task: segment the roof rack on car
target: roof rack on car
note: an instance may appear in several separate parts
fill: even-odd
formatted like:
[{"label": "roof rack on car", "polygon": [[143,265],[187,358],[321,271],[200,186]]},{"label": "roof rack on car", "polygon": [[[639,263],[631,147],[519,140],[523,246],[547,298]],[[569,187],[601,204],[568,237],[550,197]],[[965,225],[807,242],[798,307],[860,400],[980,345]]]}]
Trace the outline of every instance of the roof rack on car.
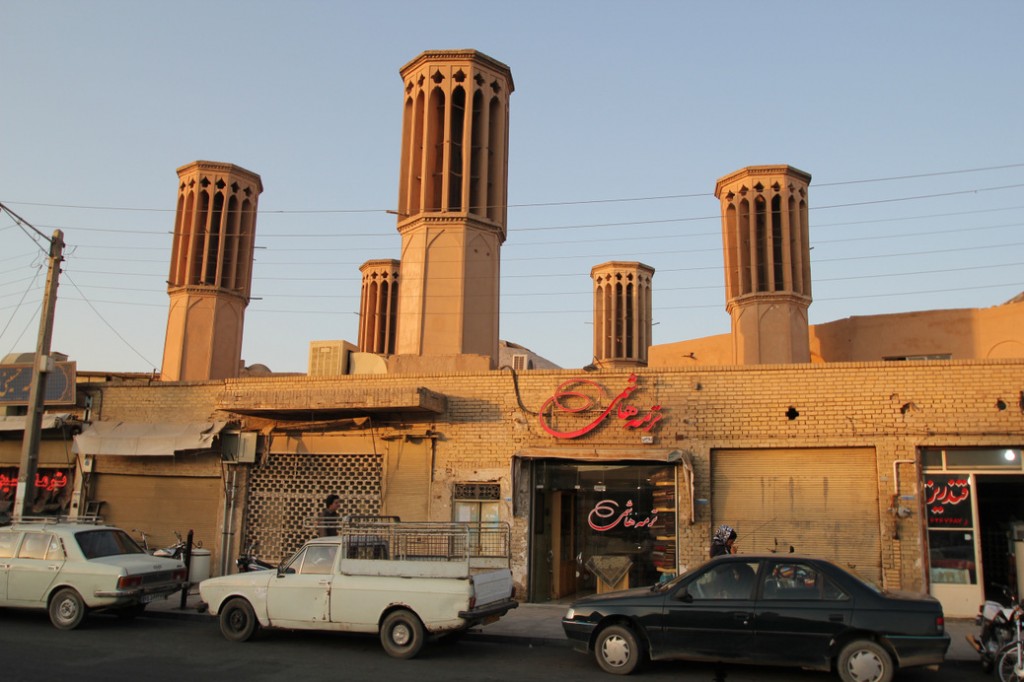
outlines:
[{"label": "roof rack on car", "polygon": [[26,516],[13,520],[14,523],[27,523],[46,524],[69,523],[75,523],[95,525],[102,525],[104,522],[101,516],[95,515],[80,515],[76,517],[65,515],[58,515],[54,516]]}]

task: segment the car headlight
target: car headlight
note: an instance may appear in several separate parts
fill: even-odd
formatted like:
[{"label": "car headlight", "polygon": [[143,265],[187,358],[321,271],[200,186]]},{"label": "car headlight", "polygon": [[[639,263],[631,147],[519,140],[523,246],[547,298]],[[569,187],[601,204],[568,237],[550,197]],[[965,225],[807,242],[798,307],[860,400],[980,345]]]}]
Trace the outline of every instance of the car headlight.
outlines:
[{"label": "car headlight", "polygon": [[570,607],[567,612],[565,616],[566,621],[567,620],[573,620],[575,615],[575,609]]}]

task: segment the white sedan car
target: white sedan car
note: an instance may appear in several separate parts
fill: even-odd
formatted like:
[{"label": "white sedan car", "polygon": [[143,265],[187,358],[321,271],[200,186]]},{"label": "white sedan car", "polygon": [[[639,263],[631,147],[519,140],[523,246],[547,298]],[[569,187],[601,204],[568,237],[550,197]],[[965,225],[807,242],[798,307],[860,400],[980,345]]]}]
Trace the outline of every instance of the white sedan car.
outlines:
[{"label": "white sedan car", "polygon": [[166,597],[188,586],[188,577],[184,564],[179,560],[152,556],[146,552],[123,530],[108,526],[80,523],[23,522],[0,528],[0,607],[47,609],[53,626],[66,630],[77,628],[89,610],[107,610],[126,618],[139,615],[152,600]]}]

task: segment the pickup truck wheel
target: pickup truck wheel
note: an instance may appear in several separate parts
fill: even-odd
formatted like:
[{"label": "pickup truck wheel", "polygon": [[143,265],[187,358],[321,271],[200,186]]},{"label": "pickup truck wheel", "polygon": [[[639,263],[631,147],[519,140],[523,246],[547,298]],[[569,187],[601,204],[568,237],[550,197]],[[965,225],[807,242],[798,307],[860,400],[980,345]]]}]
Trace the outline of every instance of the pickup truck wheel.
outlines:
[{"label": "pickup truck wheel", "polygon": [[51,622],[57,628],[63,630],[70,630],[79,626],[86,615],[86,607],[80,595],[74,589],[66,588],[57,592],[51,600],[48,609]]},{"label": "pickup truck wheel", "polygon": [[596,661],[603,670],[613,674],[628,675],[635,671],[641,662],[642,651],[635,633],[628,627],[620,625],[611,625],[600,631],[595,642],[594,651]]},{"label": "pickup truck wheel", "polygon": [[398,610],[388,615],[383,622],[380,632],[381,643],[387,654],[395,658],[408,659],[415,657],[421,649],[425,638],[425,629],[417,616],[408,610]]},{"label": "pickup truck wheel", "polygon": [[220,630],[226,639],[236,642],[243,642],[252,638],[259,628],[259,623],[251,606],[245,599],[237,598],[231,600],[222,607],[219,618]]},{"label": "pickup truck wheel", "polygon": [[891,657],[883,647],[869,640],[859,640],[850,643],[843,648],[838,659],[837,668],[838,675],[843,682],[891,682],[894,674],[894,664]]}]

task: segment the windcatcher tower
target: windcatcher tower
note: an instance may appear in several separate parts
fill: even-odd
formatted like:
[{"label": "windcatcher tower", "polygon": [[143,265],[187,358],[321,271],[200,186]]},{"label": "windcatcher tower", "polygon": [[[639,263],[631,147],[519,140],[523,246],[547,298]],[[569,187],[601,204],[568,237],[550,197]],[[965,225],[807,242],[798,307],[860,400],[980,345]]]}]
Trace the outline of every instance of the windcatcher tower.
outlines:
[{"label": "windcatcher tower", "polygon": [[514,87],[509,67],[472,49],[424,52],[399,70],[405,85],[397,228],[402,237],[401,264],[402,285],[398,308],[396,354],[440,357],[472,354],[485,357],[492,369],[496,366],[498,352],[500,248],[506,237],[509,98]]},{"label": "windcatcher tower", "polygon": [[258,197],[262,191],[261,176],[231,164],[197,160],[178,169],[179,185],[168,289],[170,302],[161,377],[164,381],[190,381],[237,377],[240,369],[244,313],[250,299],[254,242]]},{"label": "windcatcher tower", "polygon": [[639,262],[626,262],[612,261],[595,266],[590,273],[594,283],[594,359],[601,368],[625,368],[646,366],[652,331],[652,282],[654,268]]},{"label": "windcatcher tower", "polygon": [[727,306],[732,322],[732,342],[736,364],[805,363],[810,361],[808,311],[811,300],[811,290],[807,192],[811,179],[809,174],[786,165],[747,167],[719,179],[714,193],[721,203]]},{"label": "windcatcher tower", "polygon": [[359,351],[385,355],[390,355],[395,353],[396,321],[398,299],[400,262],[392,259],[367,260],[360,268],[362,279],[360,306],[360,318],[358,344]]}]

